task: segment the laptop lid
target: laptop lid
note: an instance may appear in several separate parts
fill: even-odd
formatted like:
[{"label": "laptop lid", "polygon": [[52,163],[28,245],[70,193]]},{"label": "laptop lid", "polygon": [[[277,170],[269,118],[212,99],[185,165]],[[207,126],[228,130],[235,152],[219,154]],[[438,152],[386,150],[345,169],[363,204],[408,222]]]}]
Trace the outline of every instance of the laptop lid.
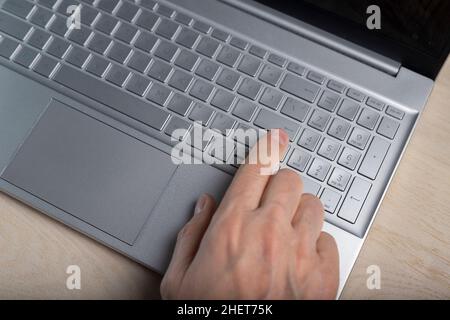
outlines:
[{"label": "laptop lid", "polygon": [[[432,79],[436,77],[450,51],[450,20],[448,16],[450,9],[450,1],[444,0],[418,0],[414,1],[406,0],[393,1],[389,0],[289,0],[255,0],[259,3],[351,42],[401,63],[405,67]],[[367,8],[372,5],[377,5],[380,9],[380,29],[368,29],[367,21],[371,14],[367,14]]]}]

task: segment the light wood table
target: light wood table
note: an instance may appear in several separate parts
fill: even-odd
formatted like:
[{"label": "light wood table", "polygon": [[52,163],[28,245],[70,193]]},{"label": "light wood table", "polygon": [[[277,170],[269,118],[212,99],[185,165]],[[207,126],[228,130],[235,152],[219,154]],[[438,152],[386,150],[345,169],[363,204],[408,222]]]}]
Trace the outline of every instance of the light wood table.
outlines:
[{"label": "light wood table", "polygon": [[[433,93],[384,201],[342,295],[342,299],[415,298],[450,298],[450,61],[448,61],[438,79]],[[75,299],[83,298],[92,299],[123,298],[159,298],[159,276],[126,258],[7,196],[0,194],[0,298]],[[66,285],[66,268],[70,265],[78,265],[81,269],[81,290],[67,290]],[[381,290],[369,290],[366,285],[367,277],[366,269],[371,265],[378,265],[381,270]]]}]

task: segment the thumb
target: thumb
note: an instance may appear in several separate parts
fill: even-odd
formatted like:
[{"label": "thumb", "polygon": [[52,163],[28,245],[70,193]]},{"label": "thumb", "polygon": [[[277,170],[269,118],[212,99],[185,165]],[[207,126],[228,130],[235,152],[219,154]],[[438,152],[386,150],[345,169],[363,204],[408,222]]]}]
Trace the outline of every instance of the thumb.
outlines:
[{"label": "thumb", "polygon": [[[173,255],[168,269],[165,276],[172,277],[182,277],[178,280],[181,280],[196,254],[201,242],[210,222],[216,206],[215,201],[209,194],[203,194],[198,200],[195,207],[194,214],[190,221],[182,228],[178,235]],[[175,278],[174,281],[179,282]]]}]

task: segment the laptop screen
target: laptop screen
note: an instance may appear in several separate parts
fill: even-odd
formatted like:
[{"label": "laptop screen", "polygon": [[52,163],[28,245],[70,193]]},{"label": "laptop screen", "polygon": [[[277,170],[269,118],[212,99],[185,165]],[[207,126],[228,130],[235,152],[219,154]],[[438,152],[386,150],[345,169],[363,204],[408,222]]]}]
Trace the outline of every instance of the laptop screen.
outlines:
[{"label": "laptop screen", "polygon": [[[395,1],[389,0],[256,0],[256,1],[329,32],[370,49],[400,62],[406,67],[434,79],[450,51],[450,0],[399,0]],[[366,24],[371,14],[365,13],[370,5],[377,5],[380,9],[380,29],[369,29]],[[373,22],[377,20],[369,20]]]}]

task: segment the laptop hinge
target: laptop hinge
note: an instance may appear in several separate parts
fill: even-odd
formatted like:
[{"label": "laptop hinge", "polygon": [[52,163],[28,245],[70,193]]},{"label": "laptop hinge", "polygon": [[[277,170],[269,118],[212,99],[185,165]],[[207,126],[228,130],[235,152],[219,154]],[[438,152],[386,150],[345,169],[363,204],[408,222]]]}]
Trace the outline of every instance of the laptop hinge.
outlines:
[{"label": "laptop hinge", "polygon": [[320,29],[277,11],[260,4],[252,0],[219,0],[245,11],[251,14],[299,35],[307,39],[315,42],[335,51],[345,55],[360,62],[368,65],[392,76],[396,76],[401,68],[401,63],[392,59],[372,51]]}]

